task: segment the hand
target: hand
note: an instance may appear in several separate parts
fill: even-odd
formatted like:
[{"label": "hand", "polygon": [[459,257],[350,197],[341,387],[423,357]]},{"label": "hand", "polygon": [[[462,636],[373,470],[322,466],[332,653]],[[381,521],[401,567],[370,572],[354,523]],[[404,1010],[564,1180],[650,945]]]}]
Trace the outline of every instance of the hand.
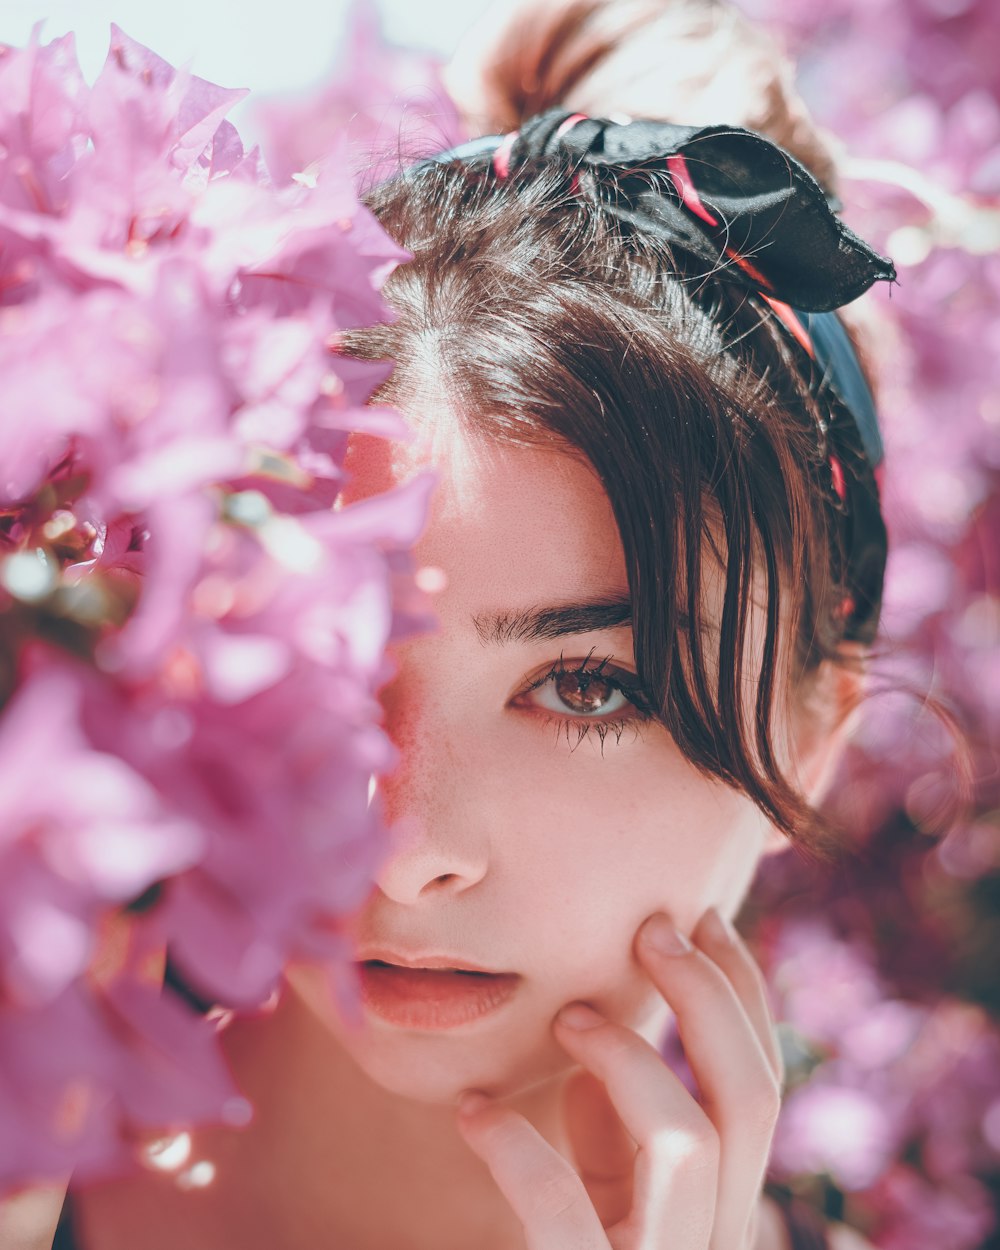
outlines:
[{"label": "hand", "polygon": [[664,916],[652,916],[639,931],[636,954],[659,992],[675,1011],[680,1035],[702,1097],[699,1105],[651,1045],[630,1029],[606,1019],[585,1004],[572,1004],[559,1013],[553,1026],[558,1041],[583,1069],[571,1076],[567,1090],[566,1126],[576,1162],[576,1171],[523,1116],[473,1091],[462,1098],[457,1123],[466,1142],[484,1161],[523,1225],[530,1250],[752,1250],[755,1215],[779,1108],[783,1071],[761,972],[740,937],[709,908],[687,943]]}]

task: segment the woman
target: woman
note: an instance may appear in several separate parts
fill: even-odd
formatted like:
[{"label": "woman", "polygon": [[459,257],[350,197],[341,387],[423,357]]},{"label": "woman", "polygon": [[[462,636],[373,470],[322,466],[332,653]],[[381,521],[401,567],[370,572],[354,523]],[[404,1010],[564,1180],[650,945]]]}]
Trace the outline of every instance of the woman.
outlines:
[{"label": "woman", "polygon": [[[274,1010],[230,1025],[224,1037],[234,1073],[257,1110],[251,1128],[186,1134],[167,1168],[88,1189],[72,1199],[75,1243],[93,1250],[347,1247],[351,1250],[599,1250],[773,1250],[819,1243],[816,1232],[760,1194],[782,1089],[782,1064],[759,971],[731,924],[762,856],[793,840],[822,849],[830,836],[815,813],[861,691],[865,651],[876,627],[886,544],[873,476],[880,450],[869,395],[848,338],[831,312],[893,269],[835,221],[818,186],[778,148],[729,127],[684,131],[607,116],[628,100],[593,100],[600,74],[659,21],[628,5],[562,8],[500,37],[478,78],[488,108],[505,82],[518,129],[422,163],[370,193],[371,208],[414,257],[385,287],[400,317],[391,326],[345,335],[344,353],[399,362],[380,396],[409,414],[415,438],[405,447],[358,436],[349,450],[345,501],[362,499],[429,470],[438,481],[417,562],[436,573],[438,631],[396,647],[397,672],[381,696],[400,765],[378,788],[394,841],[368,902],[351,921],[362,1001],[355,1015],[333,1003],[323,968],[292,967]],[[694,1078],[689,1089],[657,1050],[673,1017]],[[745,64],[745,49],[731,41],[726,64]],[[831,1246],[861,1245],[846,1230],[831,1234]],[[586,114],[554,107],[589,95]]]}]

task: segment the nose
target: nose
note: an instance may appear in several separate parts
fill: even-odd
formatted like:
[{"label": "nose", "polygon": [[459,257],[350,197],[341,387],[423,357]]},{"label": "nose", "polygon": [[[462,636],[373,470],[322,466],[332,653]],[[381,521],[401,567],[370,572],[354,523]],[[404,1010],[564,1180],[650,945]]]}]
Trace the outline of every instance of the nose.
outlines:
[{"label": "nose", "polygon": [[487,871],[487,858],[469,844],[469,838],[460,840],[446,835],[439,825],[432,826],[422,818],[413,816],[389,823],[389,847],[386,857],[374,875],[374,883],[386,897],[397,903],[411,905],[459,894],[483,880]]},{"label": "nose", "polygon": [[375,875],[376,886],[393,901],[409,904],[461,893],[482,881],[489,870],[489,835],[487,814],[477,805],[477,774],[461,732],[444,699],[431,692],[436,684],[405,658],[400,660],[396,676],[380,693],[387,731],[398,752],[398,763],[390,774],[376,780],[374,800],[379,805],[389,833],[389,851]]}]

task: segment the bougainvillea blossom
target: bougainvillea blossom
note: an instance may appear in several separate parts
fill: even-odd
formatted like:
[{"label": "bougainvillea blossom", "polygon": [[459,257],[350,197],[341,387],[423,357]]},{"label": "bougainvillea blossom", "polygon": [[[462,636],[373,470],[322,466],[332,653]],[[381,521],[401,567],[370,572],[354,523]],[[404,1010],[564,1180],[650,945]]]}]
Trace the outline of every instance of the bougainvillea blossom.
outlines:
[{"label": "bougainvillea blossom", "polygon": [[337,351],[341,331],[389,316],[378,290],[404,256],[359,203],[350,175],[334,161],[279,186],[223,116],[242,95],[173,68],[114,27],[108,61],[89,89],[76,66],[71,37],[0,50],[0,830],[0,1188],[57,1175],[72,1166],[83,1176],[132,1162],[144,1133],[206,1119],[240,1122],[248,1113],[222,1062],[216,1025],[190,1004],[253,1009],[266,1000],[289,958],[325,959],[336,993],[349,995],[341,920],[364,900],[386,841],[369,781],[395,761],[377,702],[389,642],[429,619],[407,555],[422,528],[431,481],[424,477],[375,500],[334,509],[351,432],[406,437],[399,414],[366,404],[388,367],[344,360]]}]

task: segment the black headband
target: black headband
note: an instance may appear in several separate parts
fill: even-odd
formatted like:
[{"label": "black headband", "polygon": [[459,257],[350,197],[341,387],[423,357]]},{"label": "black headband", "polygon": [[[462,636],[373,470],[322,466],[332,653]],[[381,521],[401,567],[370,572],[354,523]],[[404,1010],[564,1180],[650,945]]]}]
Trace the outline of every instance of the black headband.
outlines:
[{"label": "black headband", "polygon": [[765,300],[792,337],[817,365],[817,392],[829,387],[852,417],[862,452],[849,489],[838,455],[829,453],[832,485],[848,515],[846,638],[870,642],[876,630],[887,543],[874,473],[882,458],[882,445],[873,398],[846,330],[833,310],[857,298],[878,280],[895,281],[895,268],[844,224],[818,181],[791,154],[754,131],[726,126],[690,127],[646,120],[614,122],[556,108],[526,121],[516,133],[484,137],[445,152],[417,166],[454,161],[491,168],[501,180],[520,168],[557,159],[569,165],[573,187],[599,201],[602,210],[643,234],[655,236],[706,264],[706,272],[742,286]]},{"label": "black headband", "polygon": [[[712,266],[731,260],[742,273],[732,273],[732,279],[809,312],[828,311],[853,301],[878,280],[895,280],[895,268],[851,231],[836,214],[824,190],[808,170],[783,149],[755,132],[727,126],[690,127],[645,120],[614,122],[555,109],[528,120],[513,135],[482,138],[435,159],[467,158],[490,151],[501,158],[495,170],[501,175],[540,158],[557,156],[600,179],[604,170],[614,177],[603,181],[613,197],[601,201],[606,211],[648,234],[657,235]],[[659,172],[667,176],[651,180],[649,172]]]}]

